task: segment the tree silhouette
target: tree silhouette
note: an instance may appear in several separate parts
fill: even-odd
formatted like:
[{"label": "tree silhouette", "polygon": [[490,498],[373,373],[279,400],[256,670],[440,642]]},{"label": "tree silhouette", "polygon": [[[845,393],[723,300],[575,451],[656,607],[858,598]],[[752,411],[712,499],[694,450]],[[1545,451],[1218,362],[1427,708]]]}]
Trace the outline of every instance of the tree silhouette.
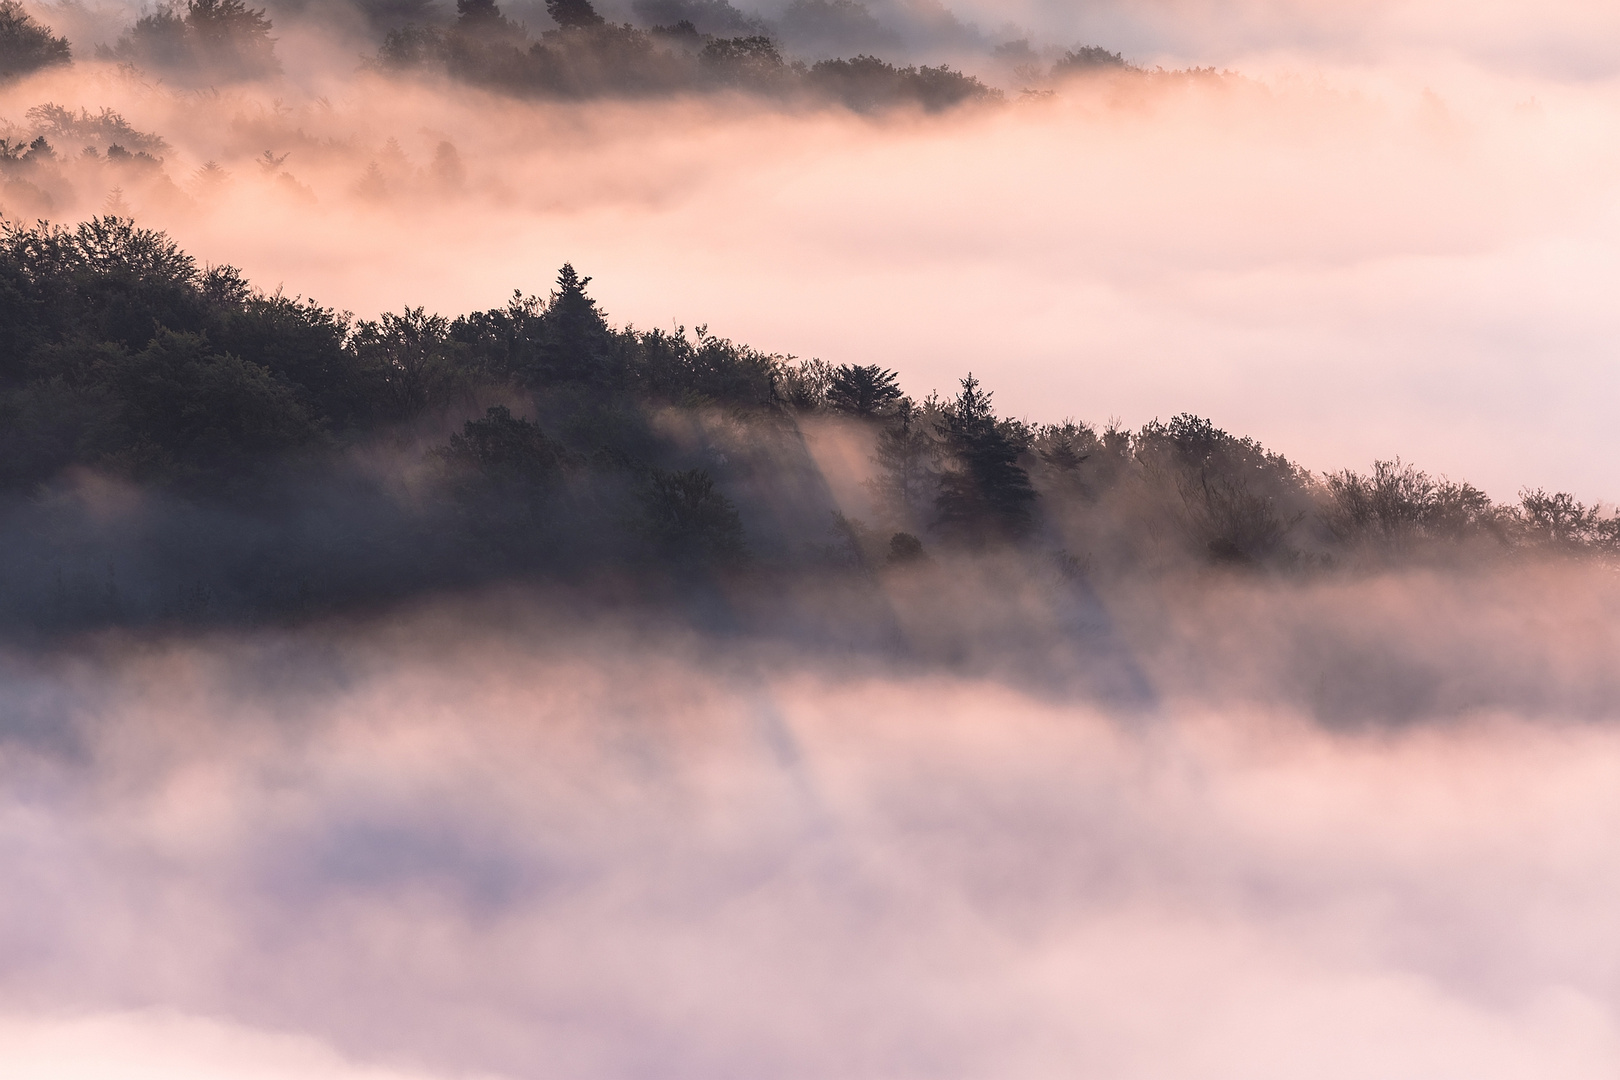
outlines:
[{"label": "tree silhouette", "polygon": [[446,407],[463,387],[468,373],[457,366],[452,358],[453,344],[448,338],[449,321],[438,315],[426,316],[424,308],[406,308],[402,314],[385,313],[379,321],[359,323],[352,344],[365,369],[379,386],[377,405],[384,415],[392,419],[408,419],[428,409]]},{"label": "tree silhouette", "polygon": [[839,365],[832,372],[826,394],[828,403],[839,411],[858,416],[867,417],[878,415],[888,410],[902,395],[897,383],[897,373],[874,365],[855,366]]},{"label": "tree silhouette", "polygon": [[258,78],[281,71],[274,51],[273,25],[263,9],[250,9],[243,0],[189,0],[184,12],[162,7],[138,19],[113,47],[100,54],[116,59],[211,79]]},{"label": "tree silhouette", "polygon": [[72,49],[66,38],[53,36],[49,28],[39,24],[24,10],[18,0],[0,0],[0,79],[17,77],[45,67],[70,63]]},{"label": "tree silhouette", "polygon": [[546,0],[546,9],[549,16],[561,27],[567,29],[581,29],[603,25],[605,21],[596,11],[589,0]]},{"label": "tree silhouette", "polygon": [[1017,536],[1027,531],[1032,521],[1032,504],[1037,496],[1018,460],[1023,449],[994,414],[990,395],[971,374],[962,380],[959,395],[946,407],[936,428],[944,445],[946,468],[940,478],[935,504],[937,524],[943,529],[966,539],[981,540],[996,536]]},{"label": "tree silhouette", "polygon": [[581,276],[566,262],[559,272],[545,312],[539,321],[541,335],[538,352],[533,361],[532,376],[542,382],[572,381],[601,382],[610,376],[610,357],[612,338],[604,315],[585,289],[592,278]]}]

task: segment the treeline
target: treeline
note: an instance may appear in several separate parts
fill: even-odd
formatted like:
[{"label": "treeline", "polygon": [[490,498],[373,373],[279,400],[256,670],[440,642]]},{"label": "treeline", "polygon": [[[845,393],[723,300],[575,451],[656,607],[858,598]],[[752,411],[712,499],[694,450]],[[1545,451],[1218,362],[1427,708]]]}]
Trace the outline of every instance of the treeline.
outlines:
[{"label": "treeline", "polygon": [[[1395,461],[1318,477],[1259,445],[1187,414],[1130,431],[1075,422],[1033,424],[995,412],[992,395],[970,374],[951,397],[908,397],[891,369],[771,356],[709,333],[612,327],[573,268],[564,266],[549,297],[516,294],[506,306],[447,319],[419,308],[364,321],[309,300],[256,291],[231,267],[201,267],[166,237],[112,216],[68,228],[8,224],[0,233],[0,532],[9,552],[0,583],[8,623],[62,626],[189,616],[203,609],[240,618],[371,603],[513,576],[616,574],[645,579],[720,573],[871,573],[979,552],[1057,554],[1067,573],[1138,576],[1215,565],[1305,574],[1347,565],[1488,560],[1550,553],[1607,558],[1620,551],[1620,521],[1563,493],[1529,491],[1513,506]],[[838,505],[805,438],[855,439],[871,464],[863,506]]]},{"label": "treeline", "polygon": [[109,210],[118,213],[125,191],[149,204],[174,206],[189,201],[189,197],[175,184],[162,167],[167,144],[160,136],[134,129],[122,116],[107,107],[94,114],[83,108],[76,112],[50,102],[27,109],[21,127],[0,120],[0,197],[0,205],[13,216],[50,216],[65,204],[70,206],[84,190],[108,193]]},{"label": "treeline", "polygon": [[[779,26],[721,0],[639,0],[632,6],[647,25],[608,22],[588,0],[546,0],[546,11],[553,26],[536,33],[502,13],[495,0],[457,0],[455,18],[446,23],[432,20],[425,4],[383,5],[370,13],[377,18],[391,11],[418,19],[386,30],[379,49],[364,63],[374,69],[397,74],[432,73],[518,96],[576,99],[726,92],[765,96],[794,103],[833,102],[864,112],[910,107],[936,112],[967,103],[1000,101],[1003,92],[949,65],[896,65],[870,53],[900,40],[856,0],[793,0]],[[244,0],[187,0],[184,6],[159,6],[138,18],[112,45],[97,46],[96,58],[145,70],[182,85],[201,86],[273,76],[282,71],[270,17]],[[934,12],[910,11],[913,33],[951,48],[984,52],[990,62],[1010,72],[1031,95],[1072,77],[1114,73],[1147,77],[1207,73],[1144,71],[1099,46],[1082,46],[1044,58],[1024,39],[993,46],[942,7]],[[27,14],[17,0],[0,0],[0,80],[72,62],[72,45]],[[807,63],[789,56],[788,40],[853,54]]]},{"label": "treeline", "polygon": [[[1185,413],[1132,431],[1077,422],[1035,424],[994,413],[990,394],[969,374],[949,400],[932,395],[919,404],[899,394],[891,373],[877,368],[830,368],[811,362],[784,379],[798,413],[833,412],[876,424],[874,476],[867,484],[883,530],[898,526],[958,548],[998,543],[1056,544],[1107,570],[1154,568],[1194,562],[1294,571],[1414,561],[1444,562],[1552,552],[1609,558],[1620,554],[1620,517],[1566,494],[1527,489],[1513,505],[1497,504],[1474,485],[1431,475],[1398,460],[1375,462],[1370,474],[1347,470],[1316,476],[1249,438],[1233,436],[1206,419]],[[877,556],[883,536],[857,521],[840,523],[867,560]],[[875,385],[885,404],[869,409],[863,388]],[[911,551],[916,536],[898,541]]]},{"label": "treeline", "polygon": [[48,28],[41,25],[24,10],[19,0],[0,0],[0,79],[9,79],[46,68],[71,63],[71,45],[65,38],[55,36]]},{"label": "treeline", "polygon": [[438,69],[459,80],[518,94],[579,98],[612,95],[640,96],[722,91],[839,102],[862,111],[910,104],[933,112],[971,101],[996,100],[1002,95],[973,77],[946,66],[896,66],[869,55],[806,64],[787,58],[775,38],[757,31],[728,36],[700,32],[689,18],[648,30],[606,21],[587,0],[547,0],[547,11],[556,26],[532,38],[526,28],[507,19],[493,0],[457,0],[457,18],[451,26],[413,25],[390,31],[376,58],[377,67],[391,71]]},{"label": "treeline", "polygon": [[[786,58],[778,41],[732,9],[748,32],[727,36],[700,32],[689,18],[649,29],[606,22],[587,0],[548,0],[547,10],[556,26],[532,37],[526,27],[506,18],[493,0],[457,0],[457,17],[450,25],[411,24],[389,31],[370,66],[390,72],[438,71],[465,82],[519,95],[575,98],[731,91],[812,101],[834,101],[862,111],[909,105],[934,112],[967,102],[1000,99],[1000,92],[949,66],[898,66],[866,54],[808,64]],[[281,70],[269,17],[241,0],[189,0],[183,8],[161,6],[140,17],[113,45],[98,47],[97,56],[197,85],[274,75]],[[16,0],[0,0],[0,79],[72,62],[71,45],[27,14]]]}]

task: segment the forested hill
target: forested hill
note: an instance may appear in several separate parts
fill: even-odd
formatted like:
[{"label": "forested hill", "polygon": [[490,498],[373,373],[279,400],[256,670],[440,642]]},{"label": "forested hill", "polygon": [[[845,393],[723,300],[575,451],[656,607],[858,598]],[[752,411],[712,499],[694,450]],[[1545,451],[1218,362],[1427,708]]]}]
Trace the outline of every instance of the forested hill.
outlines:
[{"label": "forested hill", "polygon": [[[899,44],[899,36],[854,0],[795,0],[780,25],[736,9],[726,0],[638,0],[635,9],[645,26],[609,22],[586,0],[547,0],[545,18],[553,25],[536,33],[505,15],[493,0],[457,0],[454,17],[445,20],[421,2],[372,10],[366,19],[379,45],[365,66],[390,74],[444,77],[516,96],[573,99],[738,93],[800,104],[837,104],[865,112],[897,108],[936,112],[967,103],[1000,101],[1002,92],[947,64],[894,64],[871,54],[871,47]],[[284,71],[271,18],[240,0],[189,0],[183,5],[159,6],[131,23],[114,43],[97,46],[94,56],[178,85],[198,89],[247,80],[273,79]],[[15,0],[0,0],[0,81],[75,62],[73,44],[34,18]],[[989,55],[995,66],[1014,64],[1022,82],[1046,85],[1075,76],[1107,72],[1147,76],[1113,52],[1085,45],[1041,61],[1028,40],[999,43]],[[988,39],[939,7],[924,35],[959,52],[989,50]],[[824,57],[810,63],[792,57],[795,43],[819,51]],[[320,25],[314,8],[298,13],[306,27]]]},{"label": "forested hill", "polygon": [[[1517,506],[1496,505],[1476,488],[1386,461],[1367,474],[1312,475],[1278,454],[1188,414],[1130,431],[1075,422],[1035,423],[996,414],[990,390],[968,375],[949,398],[906,396],[895,372],[851,358],[837,365],[764,353],[710,333],[613,328],[588,292],[589,279],[564,265],[548,298],[516,294],[506,306],[449,319],[418,308],[363,321],[308,300],[257,291],[232,267],[202,268],[164,235],[106,216],[72,228],[8,225],[0,234],[0,483],[6,556],[0,587],[5,626],[49,630],[170,620],[275,618],[390,602],[416,594],[510,579],[825,579],[919,572],[960,559],[1023,558],[1096,580],[1224,567],[1247,573],[1310,575],[1414,560],[1443,564],[1548,555],[1609,559],[1620,545],[1620,522],[1564,494],[1527,491]],[[857,496],[833,491],[814,450],[835,439],[870,463]]]}]

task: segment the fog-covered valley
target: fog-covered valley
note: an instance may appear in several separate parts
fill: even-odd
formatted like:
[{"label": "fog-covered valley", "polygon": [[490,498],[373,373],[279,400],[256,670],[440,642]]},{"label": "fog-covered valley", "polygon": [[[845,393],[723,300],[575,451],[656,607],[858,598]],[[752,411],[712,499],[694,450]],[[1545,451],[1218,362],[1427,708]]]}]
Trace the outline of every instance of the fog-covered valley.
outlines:
[{"label": "fog-covered valley", "polygon": [[67,2],[0,8],[0,1028],[0,1073],[32,1080],[389,1080],[690,1077],[1602,1077],[1620,1050],[1615,854],[1620,527],[1609,415],[1615,391],[1616,17],[1600,4],[1113,2],[1092,4],[682,0],[244,5],[201,0],[170,9]]}]

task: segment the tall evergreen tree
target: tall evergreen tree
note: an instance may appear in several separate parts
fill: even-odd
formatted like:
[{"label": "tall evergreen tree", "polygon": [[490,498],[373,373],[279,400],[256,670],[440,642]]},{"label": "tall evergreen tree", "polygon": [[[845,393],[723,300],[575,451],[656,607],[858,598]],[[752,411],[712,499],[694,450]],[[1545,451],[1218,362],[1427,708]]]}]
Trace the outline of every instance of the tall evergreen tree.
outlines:
[{"label": "tall evergreen tree", "polygon": [[603,313],[585,290],[592,278],[579,275],[570,264],[565,263],[559,272],[543,318],[543,337],[533,376],[545,382],[568,381],[601,382],[610,377],[610,363],[612,336]]},{"label": "tall evergreen tree", "polygon": [[1017,463],[1023,448],[993,411],[990,395],[970,373],[961,383],[961,392],[945,409],[936,429],[942,439],[946,463],[935,504],[937,525],[964,538],[980,540],[995,536],[1016,536],[1029,530],[1036,494],[1024,469]]}]

